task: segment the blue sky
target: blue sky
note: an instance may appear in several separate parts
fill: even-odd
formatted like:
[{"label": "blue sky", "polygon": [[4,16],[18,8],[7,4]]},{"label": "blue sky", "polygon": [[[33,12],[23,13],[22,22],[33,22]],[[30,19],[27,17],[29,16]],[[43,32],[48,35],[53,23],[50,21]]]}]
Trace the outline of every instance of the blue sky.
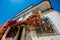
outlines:
[{"label": "blue sky", "polygon": [[[0,24],[1,24],[5,21],[14,17],[16,14],[17,13],[19,12],[31,4],[37,5],[36,4],[38,3],[42,1],[43,0],[0,0]],[[52,7],[56,10],[60,11],[59,7],[60,9],[60,0],[50,0],[51,2]]]}]

